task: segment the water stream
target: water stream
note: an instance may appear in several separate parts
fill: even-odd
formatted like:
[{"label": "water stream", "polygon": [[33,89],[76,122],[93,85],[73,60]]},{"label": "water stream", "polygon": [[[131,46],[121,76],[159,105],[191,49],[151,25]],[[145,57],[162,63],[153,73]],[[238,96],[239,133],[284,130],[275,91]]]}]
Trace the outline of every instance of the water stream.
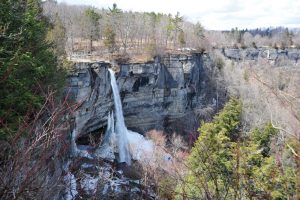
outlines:
[{"label": "water stream", "polygon": [[[114,125],[113,113],[109,115],[108,122],[108,127],[106,133],[104,146],[111,147],[107,148],[110,152],[113,148],[114,144],[116,144],[118,148],[119,158],[119,162],[126,162],[129,166],[131,163],[131,159],[136,160],[141,160],[150,159],[153,153],[154,145],[152,141],[145,138],[140,134],[127,129],[126,125],[125,125],[122,107],[119,91],[115,76],[113,71],[110,68],[109,70],[111,77],[111,84],[114,96],[115,112],[116,124],[114,128],[113,123]],[[104,152],[109,152],[107,151],[101,151]]]}]

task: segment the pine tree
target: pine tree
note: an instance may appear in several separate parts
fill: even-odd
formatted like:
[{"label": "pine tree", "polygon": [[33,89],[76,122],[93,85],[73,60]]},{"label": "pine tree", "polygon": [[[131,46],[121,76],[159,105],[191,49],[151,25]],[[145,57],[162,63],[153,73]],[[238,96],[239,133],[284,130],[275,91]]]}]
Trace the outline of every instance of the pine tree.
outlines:
[{"label": "pine tree", "polygon": [[14,134],[23,118],[33,112],[40,107],[43,101],[43,94],[50,88],[57,88],[59,82],[57,79],[58,72],[56,58],[49,43],[46,39],[48,28],[47,20],[42,16],[41,4],[40,0],[9,0],[0,2],[0,25],[1,29],[0,42],[0,103],[0,138],[8,138]]},{"label": "pine tree", "polygon": [[116,46],[116,35],[111,26],[108,25],[105,29],[104,31],[104,35],[105,39],[104,40],[104,44],[108,49],[110,53],[111,53],[115,52]]},{"label": "pine tree", "polygon": [[180,45],[180,47],[182,47],[186,44],[184,32],[185,31],[181,30],[179,32],[178,38]]},{"label": "pine tree", "polygon": [[66,31],[64,26],[61,20],[58,15],[59,14],[56,14],[54,20],[55,21],[51,24],[51,28],[48,32],[47,36],[47,40],[53,43],[53,49],[56,55],[63,56],[65,56],[66,52],[65,53],[66,37]]},{"label": "pine tree", "polygon": [[246,134],[241,132],[239,129],[241,110],[241,103],[236,99],[231,99],[225,106],[223,110],[216,116],[212,122],[203,124],[199,130],[200,135],[193,148],[189,157],[187,164],[189,170],[184,180],[177,189],[179,200],[183,196],[189,199],[291,199],[295,198],[296,189],[296,170],[293,163],[286,163],[276,159],[274,154],[271,150],[272,139],[276,137],[278,131],[269,122],[262,129],[257,128]]},{"label": "pine tree", "polygon": [[89,8],[85,10],[85,16],[87,17],[88,21],[88,38],[90,42],[90,52],[92,52],[93,48],[93,41],[98,39],[99,37],[99,21],[101,17],[101,15],[96,12],[94,8]]},{"label": "pine tree", "polygon": [[232,184],[234,173],[233,175],[234,162],[230,162],[235,159],[232,151],[234,144],[231,140],[237,134],[232,134],[237,131],[240,122],[241,104],[237,99],[231,99],[224,108],[223,111],[218,114],[211,123],[204,123],[199,130],[200,135],[193,148],[190,156],[188,160],[188,166],[190,170],[185,182],[182,186],[182,192],[185,192],[189,199],[217,199],[224,198]]},{"label": "pine tree", "polygon": [[176,46],[176,41],[178,36],[178,32],[180,32],[182,30],[181,25],[181,24],[183,21],[183,17],[182,15],[181,17],[179,12],[177,12],[173,20],[174,28],[175,26],[174,33],[174,49]]}]

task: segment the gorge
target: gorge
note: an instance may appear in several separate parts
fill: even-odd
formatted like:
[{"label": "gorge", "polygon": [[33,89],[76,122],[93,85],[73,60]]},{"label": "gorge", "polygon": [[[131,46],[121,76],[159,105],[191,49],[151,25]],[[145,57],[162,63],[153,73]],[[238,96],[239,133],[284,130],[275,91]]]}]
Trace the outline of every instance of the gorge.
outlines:
[{"label": "gorge", "polygon": [[[153,61],[146,63],[120,64],[118,68],[117,83],[120,89],[120,95],[124,111],[125,123],[129,128],[142,133],[154,128],[161,129],[174,126],[171,132],[184,130],[191,132],[196,130],[197,124],[194,123],[195,129],[187,129],[193,127],[183,118],[194,116],[200,113],[202,108],[211,107],[210,112],[214,112],[224,101],[225,91],[217,88],[212,77],[213,71],[211,67],[213,64],[208,55],[203,54],[179,55],[168,55],[161,57],[156,57]],[[66,90],[70,99],[78,103],[80,106],[75,115],[74,120],[74,129],[76,133],[76,138],[80,137],[106,126],[108,113],[113,109],[113,100],[109,74],[110,63],[102,62],[97,63],[76,63],[76,69],[69,77],[69,86]],[[178,119],[184,120],[180,124]]]},{"label": "gorge", "polygon": [[[198,118],[208,119],[221,107],[226,98],[226,91],[217,86],[214,80],[213,63],[209,55],[196,53],[194,54],[172,54],[154,58],[154,60],[146,63],[131,63],[115,65],[106,62],[86,63],[77,63],[75,71],[69,75],[69,86],[65,91],[70,101],[76,102],[79,106],[73,117],[72,145],[74,160],[68,164],[68,169],[72,169],[65,178],[70,187],[66,191],[66,198],[73,199],[72,195],[78,193],[74,188],[74,180],[81,177],[81,181],[77,182],[85,192],[80,192],[80,196],[91,197],[97,188],[92,187],[103,178],[98,175],[101,170],[111,176],[113,172],[113,166],[117,164],[117,169],[121,170],[115,182],[104,182],[101,189],[103,198],[111,193],[121,195],[125,192],[126,194],[135,195],[141,191],[138,184],[131,182],[138,178],[131,173],[138,173],[138,166],[135,160],[148,163],[156,163],[155,156],[153,142],[146,139],[141,135],[152,129],[162,130],[167,132],[180,134],[188,136],[195,133],[199,124]],[[167,166],[170,159],[170,155],[160,152],[163,165]],[[94,146],[90,142],[90,137],[95,137],[97,141],[103,141]],[[133,188],[137,192],[128,192],[128,188]],[[148,198],[151,199],[152,192],[150,188]],[[114,71],[117,71],[115,79]],[[118,185],[115,189],[113,185]],[[99,159],[102,164],[99,165]]]},{"label": "gorge", "polygon": [[[156,57],[151,61],[144,63],[113,63],[105,62],[75,63],[76,68],[69,76],[69,84],[66,91],[71,101],[77,102],[79,106],[73,117],[73,144],[79,147],[78,157],[85,160],[77,167],[86,171],[84,181],[96,181],[91,177],[98,177],[97,181],[102,178],[94,175],[99,173],[98,164],[98,159],[106,160],[101,165],[101,169],[111,174],[113,163],[118,162],[120,173],[133,163],[132,167],[129,171],[136,171],[136,162],[145,151],[153,152],[153,142],[146,139],[141,135],[152,129],[162,130],[166,132],[181,134],[186,138],[196,132],[200,120],[210,119],[222,106],[227,98],[227,91],[223,84],[218,78],[219,69],[213,54],[192,53],[188,54],[172,54]],[[228,61],[237,62],[244,60],[252,62],[261,59],[265,59],[275,67],[281,65],[283,61],[293,62],[297,68],[298,63],[296,59],[291,59],[286,55],[291,55],[290,51],[285,52],[268,49],[263,50],[251,49],[225,49],[225,51],[219,50]],[[135,187],[132,182],[135,178],[125,173],[119,176],[115,183],[106,183],[104,187],[109,188],[109,192],[121,194],[118,190],[128,193],[127,189],[123,190],[122,187]],[[102,142],[88,151],[81,146],[90,146],[89,137],[99,138],[103,136]],[[92,195],[94,190],[86,189],[85,195]],[[132,130],[140,132],[141,134],[128,130],[126,125]],[[117,184],[119,189],[113,189],[113,184]],[[75,177],[79,176],[75,170]],[[103,192],[103,196],[108,195]]]},{"label": "gorge", "polygon": [[[108,68],[115,67],[117,71],[117,84],[119,85],[121,102],[123,104],[125,123],[131,129],[143,133],[154,128],[171,132],[183,132],[183,134],[188,134],[196,131],[199,124],[191,121],[190,119],[203,114],[204,109],[211,115],[217,111],[226,100],[227,92],[221,82],[219,84],[216,75],[217,70],[216,64],[211,60],[211,55],[195,53],[189,54],[182,53],[182,54],[168,54],[161,57],[156,57],[151,61],[144,63],[121,63],[117,66],[107,62],[76,63],[74,71],[69,76],[68,86],[66,92],[71,100],[76,102],[80,105],[74,117],[74,127],[76,138],[79,138],[100,129],[104,130],[107,125],[107,114],[113,110],[113,99]],[[259,59],[266,59],[275,66],[280,65],[284,62],[292,62],[294,66],[298,66],[298,57],[300,57],[300,52],[296,50],[256,49],[235,49],[215,50],[220,53],[226,58],[233,61],[238,61],[247,60],[256,62]]]},{"label": "gorge", "polygon": [[[300,29],[289,18],[296,13],[298,5],[288,2],[286,6],[272,2],[271,11],[263,18],[255,15],[254,8],[270,11],[268,3],[261,3],[263,7],[234,1],[222,3],[206,2],[163,2],[158,6],[154,3],[132,3],[142,9],[127,9],[131,2],[110,5],[92,0],[88,2],[67,0],[6,0],[0,2],[0,200],[21,199],[70,200],[88,199],[117,200],[260,199],[300,199]],[[214,25],[220,30],[210,30],[206,25],[205,20]],[[233,24],[223,30],[221,26],[232,20]],[[166,10],[162,13],[157,10],[165,6]],[[280,27],[272,27],[278,20]],[[202,16],[195,21],[197,13]],[[226,17],[219,16],[227,12]]]}]

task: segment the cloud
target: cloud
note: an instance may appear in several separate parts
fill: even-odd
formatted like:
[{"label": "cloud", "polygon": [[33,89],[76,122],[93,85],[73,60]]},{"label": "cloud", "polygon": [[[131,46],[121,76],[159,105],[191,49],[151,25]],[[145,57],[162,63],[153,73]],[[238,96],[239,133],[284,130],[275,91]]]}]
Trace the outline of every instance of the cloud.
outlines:
[{"label": "cloud", "polygon": [[208,29],[221,30],[227,29],[228,30],[234,27],[242,28],[273,27],[279,26],[296,27],[300,27],[299,13],[300,7],[300,0],[240,0],[186,0],[182,1],[166,0],[120,0],[84,0],[86,1],[78,0],[59,0],[59,2],[64,2],[72,4],[79,4],[92,5],[99,8],[103,8],[111,7],[113,3],[117,3],[118,7],[124,10],[141,11],[152,12],[150,11],[175,14],[178,10],[187,19],[194,22],[199,21]]}]

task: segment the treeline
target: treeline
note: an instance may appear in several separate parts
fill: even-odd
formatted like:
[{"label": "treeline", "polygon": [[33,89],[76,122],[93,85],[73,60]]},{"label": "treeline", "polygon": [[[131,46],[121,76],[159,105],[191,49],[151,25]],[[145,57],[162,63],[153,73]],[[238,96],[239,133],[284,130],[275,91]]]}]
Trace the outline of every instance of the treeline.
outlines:
[{"label": "treeline", "polygon": [[58,23],[57,16],[65,28],[67,41],[66,49],[70,53],[77,51],[83,51],[87,52],[98,51],[98,53],[115,52],[131,52],[156,51],[188,47],[193,48],[202,48],[204,36],[204,30],[200,23],[193,24],[187,21],[178,13],[174,16],[170,14],[124,11],[119,8],[114,4],[109,8],[98,9],[91,7],[70,5],[62,3],[58,3],[52,0],[49,0],[44,3],[44,14],[54,22]]},{"label": "treeline", "polygon": [[[66,44],[65,50],[70,54],[81,52],[86,54],[91,53],[99,55],[116,52],[121,53],[131,53],[135,54],[142,53],[158,54],[166,51],[187,50],[205,50],[209,51],[213,48],[234,47],[238,48],[257,47],[261,47],[266,46],[275,48],[300,47],[300,33],[281,27],[276,28],[256,29],[251,30],[234,28],[230,31],[213,31],[205,30],[200,23],[192,23],[184,19],[179,12],[175,15],[150,12],[139,12],[123,11],[114,4],[111,7],[99,9],[87,6],[70,5],[63,3],[58,3],[54,0],[47,0],[43,5],[45,15],[50,18],[55,27],[59,27],[54,34],[57,39],[61,38],[58,47],[63,48],[61,44]],[[62,32],[66,35],[62,39]]]},{"label": "treeline", "polygon": [[300,33],[283,27],[276,27],[278,28],[255,29],[251,30],[234,28],[230,31],[208,31],[211,33],[207,35],[207,39],[212,47],[220,48],[227,47],[244,48],[251,47],[255,48],[260,47],[285,48],[300,48]]}]

